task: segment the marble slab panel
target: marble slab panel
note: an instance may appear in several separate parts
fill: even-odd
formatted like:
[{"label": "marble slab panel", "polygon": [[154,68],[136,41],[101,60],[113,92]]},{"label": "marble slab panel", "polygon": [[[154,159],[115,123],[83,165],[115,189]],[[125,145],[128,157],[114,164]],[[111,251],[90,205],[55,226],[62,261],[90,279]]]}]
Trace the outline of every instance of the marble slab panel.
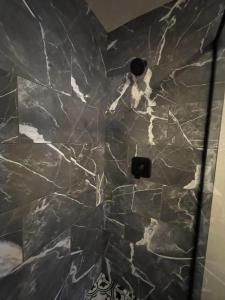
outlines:
[{"label": "marble slab panel", "polygon": [[204,140],[208,138],[208,148],[217,148],[218,146],[220,129],[221,115],[223,105],[223,101],[216,101],[212,103],[212,107],[210,121],[210,129],[209,136],[206,136],[205,131],[207,111],[207,102],[205,103],[200,102],[172,106],[171,105],[169,115],[168,140],[170,140],[170,144],[180,146],[182,145],[187,147],[190,146],[197,148],[202,148],[204,145]]},{"label": "marble slab panel", "polygon": [[4,144],[0,145],[0,166],[1,170],[0,183],[1,200],[0,211],[3,212],[26,204],[32,201],[55,191],[62,191],[69,187],[70,179],[70,161],[68,158],[68,150],[64,146],[59,144],[55,145],[49,144],[31,144]]},{"label": "marble slab panel", "polygon": [[30,139],[35,143],[48,143],[52,142],[69,143],[86,143],[97,142],[98,136],[98,112],[97,107],[83,103],[79,97],[62,95],[42,86],[36,84],[21,78],[18,78],[18,100],[20,120],[19,127],[19,131],[21,135],[24,135]]},{"label": "marble slab panel", "polygon": [[23,239],[24,259],[28,259],[29,257],[37,255],[45,246],[59,236],[63,232],[68,229],[73,225],[71,224],[77,224],[82,219],[86,219],[86,215],[89,214],[90,215],[91,208],[84,204],[80,202],[75,198],[70,197],[68,194],[61,192],[55,192],[32,202],[27,213],[24,216],[23,223]]},{"label": "marble slab panel", "polygon": [[[57,17],[53,2],[49,1],[44,1],[38,2],[30,0],[19,2],[14,0],[9,2],[5,1],[1,2],[1,27],[0,34],[2,42],[1,45],[1,58],[0,63],[2,67],[9,70],[14,69],[17,74],[40,84],[43,84],[63,93],[71,94],[71,53],[66,37],[66,29]],[[13,23],[7,16],[14,14]],[[17,13],[13,13],[15,10]]]}]

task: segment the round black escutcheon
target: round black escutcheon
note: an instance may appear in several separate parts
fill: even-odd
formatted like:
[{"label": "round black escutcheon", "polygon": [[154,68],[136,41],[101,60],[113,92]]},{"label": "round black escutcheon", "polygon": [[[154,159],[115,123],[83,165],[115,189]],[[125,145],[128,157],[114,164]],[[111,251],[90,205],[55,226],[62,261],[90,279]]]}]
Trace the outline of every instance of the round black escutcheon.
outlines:
[{"label": "round black escutcheon", "polygon": [[141,76],[144,72],[146,68],[147,64],[147,61],[143,59],[139,58],[135,58],[131,61],[130,65],[130,69],[131,73],[135,75],[136,76]]}]

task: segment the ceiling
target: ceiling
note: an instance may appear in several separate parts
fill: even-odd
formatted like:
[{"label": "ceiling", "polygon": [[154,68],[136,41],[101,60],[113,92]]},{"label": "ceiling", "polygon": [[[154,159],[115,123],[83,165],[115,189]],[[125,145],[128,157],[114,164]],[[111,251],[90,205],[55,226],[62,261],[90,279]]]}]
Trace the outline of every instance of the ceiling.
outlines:
[{"label": "ceiling", "polygon": [[95,14],[107,32],[109,32],[115,29],[137,17],[142,15],[172,0],[85,0],[88,2],[89,6]]}]

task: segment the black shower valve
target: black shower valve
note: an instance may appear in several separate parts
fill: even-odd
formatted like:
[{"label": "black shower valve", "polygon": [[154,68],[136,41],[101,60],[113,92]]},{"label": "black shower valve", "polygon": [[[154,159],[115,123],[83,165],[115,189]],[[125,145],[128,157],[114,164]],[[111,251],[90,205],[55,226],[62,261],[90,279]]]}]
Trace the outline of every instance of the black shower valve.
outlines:
[{"label": "black shower valve", "polygon": [[150,178],[151,174],[151,161],[149,158],[141,157],[133,157],[131,163],[131,170],[132,174],[136,179],[140,179],[141,177],[146,178]]}]

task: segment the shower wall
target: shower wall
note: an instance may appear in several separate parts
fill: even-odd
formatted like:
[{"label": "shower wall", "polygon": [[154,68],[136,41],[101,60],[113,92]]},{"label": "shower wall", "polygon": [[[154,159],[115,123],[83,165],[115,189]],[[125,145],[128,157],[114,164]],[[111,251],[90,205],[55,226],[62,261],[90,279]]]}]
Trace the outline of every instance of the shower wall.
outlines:
[{"label": "shower wall", "polygon": [[[103,272],[128,289],[133,290],[138,299],[187,299],[192,275],[195,227],[204,138],[212,60],[212,46],[224,9],[224,1],[177,1],[166,5],[131,22],[109,34],[106,61],[107,72],[111,83],[111,101],[106,112],[105,137],[106,144],[105,155],[105,174],[106,178],[105,197],[105,227],[111,234],[106,248]],[[201,268],[198,274],[195,298],[199,299],[207,236],[221,116],[224,96],[224,81],[225,43],[219,48],[215,88],[211,119],[211,128],[209,137],[204,192],[204,209],[201,214],[202,224],[197,262]],[[152,161],[152,173],[150,179],[134,180],[130,174],[131,159],[135,156],[149,157]],[[140,57],[148,61],[146,72],[140,77],[133,77],[129,72],[129,64],[134,57]]]},{"label": "shower wall", "polygon": [[[84,300],[88,291],[101,272],[105,273],[108,281],[114,280],[139,299],[186,299],[190,282],[190,274],[192,267],[197,199],[201,166],[212,57],[211,44],[214,38],[224,9],[224,1],[178,1],[170,3],[127,24],[107,36],[104,31],[83,0],[20,0],[3,0],[0,5],[0,137],[0,294],[3,299],[63,299]],[[204,264],[204,254],[207,237],[214,172],[223,102],[225,49],[224,44],[219,52],[210,132],[207,171],[202,219],[203,228],[199,248],[199,265]],[[143,156],[152,159],[152,173],[150,179],[134,180],[130,173],[131,158],[135,156]],[[145,73],[136,78],[130,74],[129,63],[135,57],[145,58],[148,63]]]},{"label": "shower wall", "polygon": [[0,213],[0,299],[83,299],[101,272],[101,259],[104,248],[102,241],[103,212],[102,207],[103,194],[102,177],[104,167],[102,157],[104,153],[101,112],[99,106],[104,107],[107,91],[107,81],[102,55],[105,50],[106,36],[103,30],[84,2],[79,0],[67,1],[14,1],[1,1],[0,8],[0,68],[4,70],[0,72]]}]

